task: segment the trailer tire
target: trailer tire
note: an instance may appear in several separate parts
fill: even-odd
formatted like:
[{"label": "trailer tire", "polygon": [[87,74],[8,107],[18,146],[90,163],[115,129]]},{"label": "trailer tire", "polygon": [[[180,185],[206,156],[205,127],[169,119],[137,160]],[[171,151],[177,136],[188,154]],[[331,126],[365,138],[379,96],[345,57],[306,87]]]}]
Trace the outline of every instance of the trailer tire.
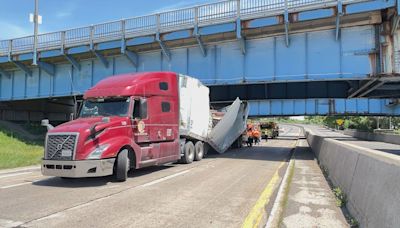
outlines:
[{"label": "trailer tire", "polygon": [[115,169],[115,177],[117,181],[122,182],[126,181],[128,175],[129,167],[128,149],[122,149],[124,150],[120,151],[116,160]]},{"label": "trailer tire", "polygon": [[236,142],[237,144],[237,148],[242,148],[243,146],[243,140],[242,136],[239,136],[239,137]]},{"label": "trailer tire", "polygon": [[197,141],[195,144],[195,154],[194,159],[195,161],[199,161],[202,160],[202,159],[204,155],[204,145],[201,141]]},{"label": "trailer tire", "polygon": [[189,164],[193,162],[195,155],[195,148],[193,142],[189,141],[185,143],[184,148],[184,156],[182,158],[182,163],[187,164]]}]

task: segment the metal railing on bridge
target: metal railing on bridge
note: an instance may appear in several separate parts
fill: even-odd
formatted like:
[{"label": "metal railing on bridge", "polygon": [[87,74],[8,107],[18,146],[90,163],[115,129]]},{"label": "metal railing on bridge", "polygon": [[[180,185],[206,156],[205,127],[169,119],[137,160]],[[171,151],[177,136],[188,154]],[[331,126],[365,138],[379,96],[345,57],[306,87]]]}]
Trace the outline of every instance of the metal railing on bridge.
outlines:
[{"label": "metal railing on bridge", "polygon": [[[37,51],[42,51],[67,48],[90,44],[144,36],[154,34],[158,32],[163,33],[193,28],[196,26],[205,26],[233,22],[239,19],[246,20],[271,16],[283,14],[286,11],[290,13],[335,6],[340,2],[344,4],[366,1],[369,0],[265,0],[231,0],[207,4],[149,15],[131,18],[61,31],[42,34],[38,35],[38,42]],[[0,56],[4,56],[17,54],[30,53],[34,51],[34,36],[28,36],[14,39],[0,41]]]}]

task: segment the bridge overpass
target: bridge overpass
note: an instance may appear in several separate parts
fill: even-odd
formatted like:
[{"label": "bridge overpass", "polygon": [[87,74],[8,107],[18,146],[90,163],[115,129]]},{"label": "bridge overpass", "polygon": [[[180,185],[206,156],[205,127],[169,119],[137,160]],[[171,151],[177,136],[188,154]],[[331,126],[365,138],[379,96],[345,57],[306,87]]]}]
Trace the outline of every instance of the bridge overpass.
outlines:
[{"label": "bridge overpass", "polygon": [[[238,96],[251,104],[250,114],[255,116],[320,115],[346,114],[351,115],[400,115],[400,85],[399,14],[399,3],[395,0],[276,0],[236,0],[218,2],[165,12],[39,35],[36,49],[33,36],[0,41],[0,118],[12,120],[38,120],[45,117],[55,120],[66,120],[75,107],[83,92],[105,77],[121,73],[147,71],[173,71],[197,77],[211,88],[211,101],[217,106],[231,101]],[[36,61],[37,67],[31,64]]]}]

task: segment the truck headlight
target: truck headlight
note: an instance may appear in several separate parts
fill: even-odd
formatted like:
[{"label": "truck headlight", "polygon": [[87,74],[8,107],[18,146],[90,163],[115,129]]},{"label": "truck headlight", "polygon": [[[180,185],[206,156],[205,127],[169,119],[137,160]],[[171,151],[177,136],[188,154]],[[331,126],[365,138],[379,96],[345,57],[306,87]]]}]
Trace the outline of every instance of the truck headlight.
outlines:
[{"label": "truck headlight", "polygon": [[109,144],[104,144],[102,145],[101,145],[97,147],[88,155],[87,159],[100,159],[102,154],[109,146]]}]

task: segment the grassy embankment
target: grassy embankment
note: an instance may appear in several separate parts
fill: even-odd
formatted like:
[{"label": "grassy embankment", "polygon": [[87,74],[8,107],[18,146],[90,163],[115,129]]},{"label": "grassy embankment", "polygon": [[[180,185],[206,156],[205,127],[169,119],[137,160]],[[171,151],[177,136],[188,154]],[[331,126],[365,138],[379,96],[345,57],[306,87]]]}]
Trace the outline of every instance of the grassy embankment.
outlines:
[{"label": "grassy embankment", "polygon": [[44,150],[42,141],[29,141],[24,139],[16,134],[0,128],[0,169],[12,168],[32,165],[39,164],[41,159],[43,155],[43,150]]}]

